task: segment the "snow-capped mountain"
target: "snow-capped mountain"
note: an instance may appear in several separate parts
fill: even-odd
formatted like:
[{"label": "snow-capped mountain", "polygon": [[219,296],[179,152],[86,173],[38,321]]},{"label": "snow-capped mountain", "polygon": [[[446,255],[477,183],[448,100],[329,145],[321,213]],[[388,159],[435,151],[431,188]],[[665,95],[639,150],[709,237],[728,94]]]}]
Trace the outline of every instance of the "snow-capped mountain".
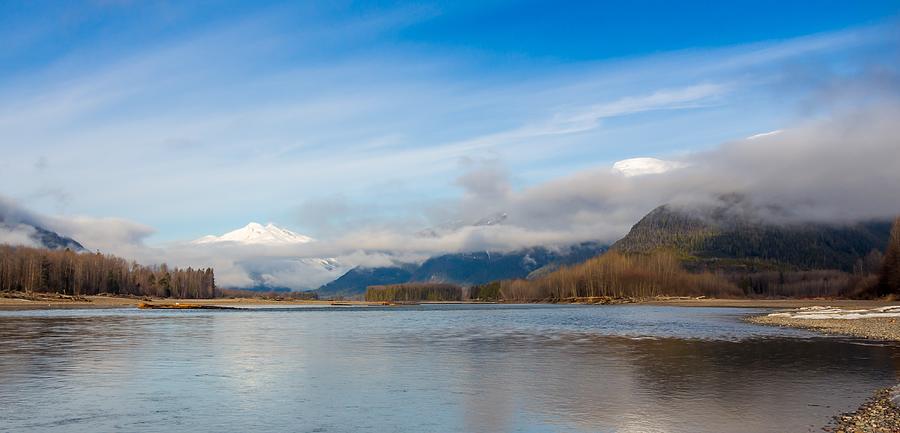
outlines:
[{"label": "snow-capped mountain", "polygon": [[[314,246],[315,239],[277,226],[271,223],[264,225],[252,222],[243,227],[220,236],[210,235],[191,241],[190,245],[201,254],[213,254],[217,260],[223,263],[217,266],[217,279],[222,287],[231,288],[249,288],[257,290],[264,290],[288,288],[293,289],[310,289],[337,278],[350,268],[333,258],[308,256],[310,247]],[[260,248],[269,250],[266,254],[260,254]]]},{"label": "snow-capped mountain", "polygon": [[267,245],[276,246],[302,244],[312,242],[314,239],[310,237],[296,233],[286,229],[278,227],[271,223],[264,225],[254,222],[252,222],[241,228],[227,233],[220,236],[209,235],[193,241],[194,244],[229,243],[252,245]]}]

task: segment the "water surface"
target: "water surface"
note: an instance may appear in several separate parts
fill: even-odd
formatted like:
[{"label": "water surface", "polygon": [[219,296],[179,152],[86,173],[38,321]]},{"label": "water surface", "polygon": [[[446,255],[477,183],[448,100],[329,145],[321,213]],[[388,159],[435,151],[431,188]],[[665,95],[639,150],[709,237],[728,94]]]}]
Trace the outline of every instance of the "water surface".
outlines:
[{"label": "water surface", "polygon": [[83,310],[0,312],[0,431],[20,432],[177,431],[218,432],[271,431],[326,432],[728,432],[816,431],[838,412],[854,409],[877,388],[896,383],[900,369],[900,347],[820,336],[805,331],[758,326],[740,321],[748,309],[639,306],[560,306],[437,305],[395,308],[306,308],[241,311]]}]

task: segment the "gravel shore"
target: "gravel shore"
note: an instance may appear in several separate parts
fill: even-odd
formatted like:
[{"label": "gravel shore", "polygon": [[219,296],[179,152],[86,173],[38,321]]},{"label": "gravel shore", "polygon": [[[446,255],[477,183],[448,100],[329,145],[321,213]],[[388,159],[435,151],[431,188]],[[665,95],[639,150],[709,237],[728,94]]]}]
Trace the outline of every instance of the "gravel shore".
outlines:
[{"label": "gravel shore", "polygon": [[892,388],[879,390],[875,395],[860,407],[857,411],[836,416],[834,422],[823,430],[836,433],[893,433],[900,432],[900,409],[897,405],[900,401],[900,386]]},{"label": "gravel shore", "polygon": [[859,319],[804,319],[776,316],[756,316],[748,319],[748,321],[759,324],[808,329],[830,334],[854,336],[864,338],[891,341],[900,341],[900,320],[892,317]]}]

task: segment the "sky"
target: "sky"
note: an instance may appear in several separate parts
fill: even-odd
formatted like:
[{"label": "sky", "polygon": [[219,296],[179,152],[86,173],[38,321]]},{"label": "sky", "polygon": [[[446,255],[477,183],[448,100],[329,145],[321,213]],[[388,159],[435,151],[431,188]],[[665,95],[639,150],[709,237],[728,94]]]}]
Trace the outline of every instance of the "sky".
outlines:
[{"label": "sky", "polygon": [[[109,0],[82,2],[2,2],[0,10],[0,199],[52,221],[54,228],[81,237],[90,248],[151,260],[176,255],[188,263],[205,261],[200,255],[172,252],[181,242],[238,228],[252,221],[271,222],[328,243],[303,254],[357,257],[365,251],[407,250],[418,254],[587,240],[613,241],[652,207],[675,200],[736,191],[756,194],[757,201],[789,206],[804,218],[843,220],[884,217],[895,211],[873,188],[897,198],[899,182],[890,169],[900,148],[891,125],[899,102],[900,4],[894,1],[572,2],[416,2],[139,2]],[[409,238],[424,229],[474,221],[500,212],[510,215],[504,227],[488,232],[457,231],[436,241]],[[609,173],[615,162],[640,156],[675,162],[673,174],[631,177]],[[773,183],[788,171],[797,175]]]}]

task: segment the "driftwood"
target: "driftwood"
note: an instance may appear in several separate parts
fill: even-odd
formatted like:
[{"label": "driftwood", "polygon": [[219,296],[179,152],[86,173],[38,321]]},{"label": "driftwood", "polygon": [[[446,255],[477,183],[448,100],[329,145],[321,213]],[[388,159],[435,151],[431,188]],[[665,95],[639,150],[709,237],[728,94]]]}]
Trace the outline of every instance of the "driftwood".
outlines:
[{"label": "driftwood", "polygon": [[197,309],[220,310],[228,310],[239,309],[235,307],[209,305],[187,304],[173,303],[175,304],[153,304],[142,302],[137,307],[141,309]]}]

